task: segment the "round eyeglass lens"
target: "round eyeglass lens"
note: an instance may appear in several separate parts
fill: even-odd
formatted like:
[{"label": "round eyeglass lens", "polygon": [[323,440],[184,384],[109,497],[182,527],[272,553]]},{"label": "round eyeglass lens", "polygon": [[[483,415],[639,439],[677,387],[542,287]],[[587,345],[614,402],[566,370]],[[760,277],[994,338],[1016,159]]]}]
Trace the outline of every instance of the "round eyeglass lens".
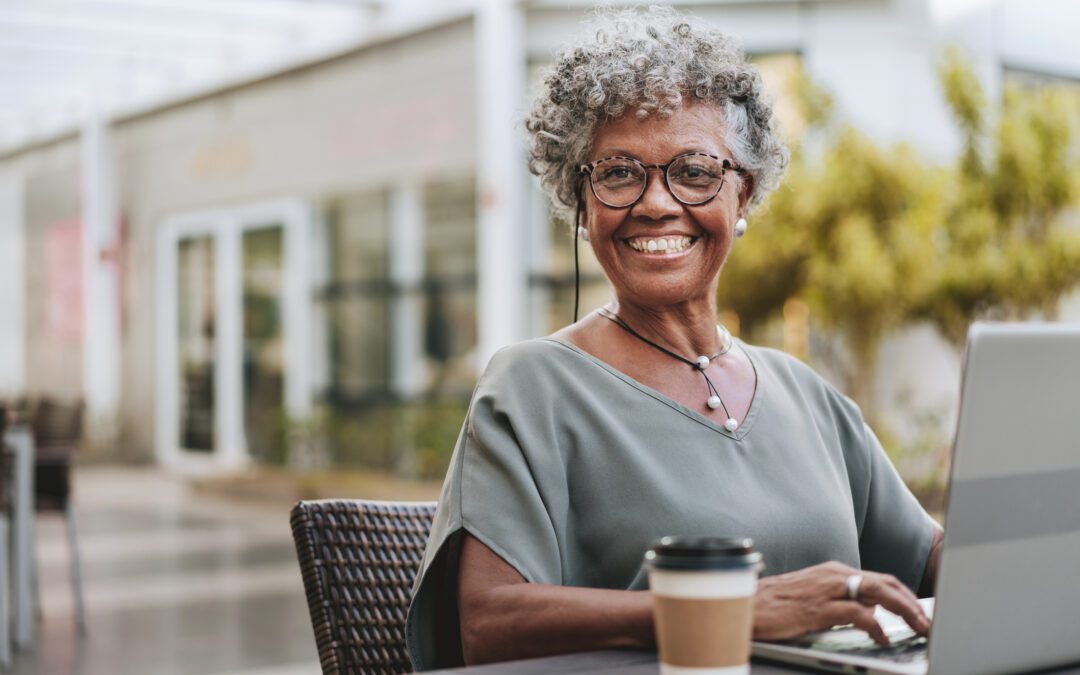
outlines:
[{"label": "round eyeglass lens", "polygon": [[622,158],[614,158],[604,161],[597,165],[591,174],[591,180],[595,195],[602,202],[610,206],[618,207],[627,206],[636,201],[644,190],[646,182],[646,172],[640,164],[631,160]]},{"label": "round eyeglass lens", "polygon": [[673,194],[681,201],[687,204],[699,204],[712,199],[722,187],[724,176],[724,167],[721,161],[706,155],[694,154],[679,157],[667,167],[667,182]]}]

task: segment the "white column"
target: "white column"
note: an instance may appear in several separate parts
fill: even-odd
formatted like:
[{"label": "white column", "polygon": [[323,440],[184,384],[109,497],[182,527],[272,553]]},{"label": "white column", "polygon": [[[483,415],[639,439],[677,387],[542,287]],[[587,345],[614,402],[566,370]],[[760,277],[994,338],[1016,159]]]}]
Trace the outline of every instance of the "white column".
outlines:
[{"label": "white column", "polygon": [[524,109],[526,65],[524,11],[516,0],[479,0],[476,11],[477,96],[478,182],[478,368],[482,369],[496,349],[527,337],[527,281],[528,267],[524,242],[527,213],[525,158],[519,128]]},{"label": "white column", "polygon": [[425,378],[423,344],[424,327],[423,320],[423,296],[421,290],[424,274],[424,221],[421,189],[415,184],[400,184],[391,189],[389,203],[390,226],[389,273],[392,286],[400,291],[393,296],[390,310],[391,360],[390,385],[395,394],[404,399],[414,398],[423,391]]},{"label": "white column", "polygon": [[309,251],[309,273],[311,285],[308,301],[311,305],[311,328],[309,336],[310,343],[308,367],[310,371],[309,384],[313,400],[327,389],[331,381],[331,368],[329,342],[329,314],[326,303],[316,300],[316,292],[326,287],[330,280],[330,268],[331,264],[329,228],[324,211],[320,209],[312,213],[312,236]]},{"label": "white column", "polygon": [[242,231],[237,222],[232,219],[217,233],[215,251],[215,285],[217,309],[215,331],[215,457],[220,466],[240,466],[248,461],[244,438],[243,376],[243,333],[242,329],[243,307],[242,276]]},{"label": "white column", "polygon": [[0,322],[0,396],[18,395],[25,391],[26,332],[25,315],[26,290],[25,281],[25,249],[23,190],[21,176],[14,168],[0,169],[0,306],[3,318]]},{"label": "white column", "polygon": [[83,385],[86,408],[85,438],[92,446],[107,447],[115,442],[119,420],[120,372],[120,349],[118,267],[121,263],[118,254],[118,216],[113,148],[108,125],[105,119],[92,115],[84,123],[81,139],[82,162],[83,330]]},{"label": "white column", "polygon": [[156,354],[158,369],[155,375],[155,455],[160,463],[167,466],[175,466],[180,462],[179,413],[180,361],[178,327],[178,265],[177,238],[175,221],[167,221],[157,230],[155,246],[155,328]]},{"label": "white column", "polygon": [[312,208],[306,202],[288,202],[283,207],[284,240],[283,263],[283,338],[285,350],[284,401],[287,413],[294,420],[305,420],[311,413],[313,393],[311,363],[314,288],[311,268],[312,254],[309,248],[312,243],[314,232]]}]

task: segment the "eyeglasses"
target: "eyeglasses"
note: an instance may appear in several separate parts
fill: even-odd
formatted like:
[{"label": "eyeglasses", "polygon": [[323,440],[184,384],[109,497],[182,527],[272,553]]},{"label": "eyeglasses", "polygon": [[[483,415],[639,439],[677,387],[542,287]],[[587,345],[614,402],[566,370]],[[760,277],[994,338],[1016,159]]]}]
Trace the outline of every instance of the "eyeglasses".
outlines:
[{"label": "eyeglasses", "polygon": [[615,156],[601,159],[579,166],[579,173],[587,176],[594,196],[602,203],[613,208],[625,208],[634,205],[647,189],[649,169],[656,169],[663,172],[668,189],[677,200],[686,205],[701,205],[713,200],[723,187],[726,170],[743,172],[728,160],[703,153],[691,152],[676,157],[666,164],[647,164],[629,157]]}]

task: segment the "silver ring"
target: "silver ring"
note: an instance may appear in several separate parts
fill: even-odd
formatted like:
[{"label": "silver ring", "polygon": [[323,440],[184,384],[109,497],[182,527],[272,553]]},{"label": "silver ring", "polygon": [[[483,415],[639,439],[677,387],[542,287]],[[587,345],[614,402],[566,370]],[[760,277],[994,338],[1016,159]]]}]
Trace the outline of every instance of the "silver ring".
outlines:
[{"label": "silver ring", "polygon": [[852,575],[847,578],[846,583],[847,599],[854,601],[858,600],[859,589],[863,579],[863,575]]}]

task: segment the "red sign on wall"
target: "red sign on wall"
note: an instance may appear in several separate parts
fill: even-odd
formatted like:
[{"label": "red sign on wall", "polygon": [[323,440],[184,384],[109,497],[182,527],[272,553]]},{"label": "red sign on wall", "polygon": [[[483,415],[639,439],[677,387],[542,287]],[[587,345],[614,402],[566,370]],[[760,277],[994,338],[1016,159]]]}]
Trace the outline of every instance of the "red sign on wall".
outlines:
[{"label": "red sign on wall", "polygon": [[57,341],[66,344],[77,345],[81,343],[83,322],[82,265],[82,227],[80,222],[62,221],[47,226],[45,242],[45,319],[47,334]]}]

